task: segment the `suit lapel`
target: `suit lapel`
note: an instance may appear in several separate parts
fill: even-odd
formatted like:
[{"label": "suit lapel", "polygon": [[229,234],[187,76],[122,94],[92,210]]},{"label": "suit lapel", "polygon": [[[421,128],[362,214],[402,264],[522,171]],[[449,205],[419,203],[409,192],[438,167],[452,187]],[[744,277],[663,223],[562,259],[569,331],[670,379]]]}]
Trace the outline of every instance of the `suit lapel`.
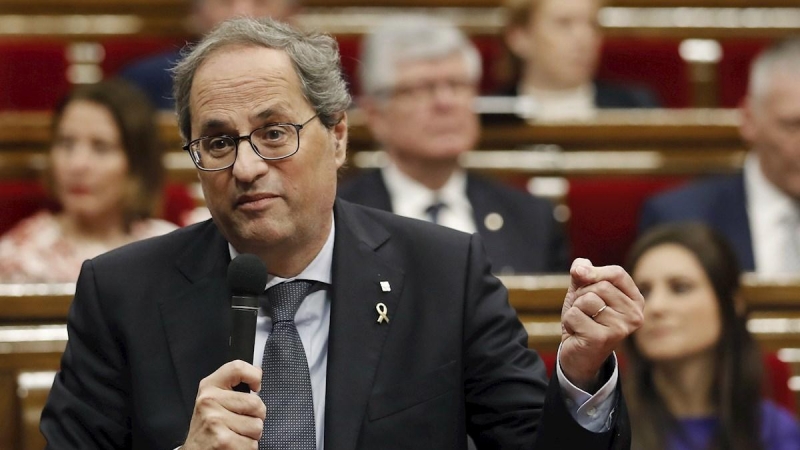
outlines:
[{"label": "suit lapel", "polygon": [[[325,448],[329,450],[352,449],[356,447],[359,432],[365,416],[376,371],[380,361],[384,342],[392,324],[391,319],[396,311],[403,285],[403,271],[390,267],[377,251],[388,246],[389,234],[381,225],[373,221],[350,204],[338,200],[335,210],[336,222],[333,268],[333,288],[328,356],[325,437]],[[375,307],[380,303],[386,306],[389,322],[378,323],[379,315]],[[382,289],[381,282],[386,282]]]},{"label": "suit lapel", "polygon": [[194,244],[175,263],[186,280],[176,281],[172,296],[166,296],[159,301],[160,311],[175,371],[188,416],[192,414],[199,382],[227,361],[228,343],[230,325],[227,319],[230,314],[229,302],[230,295],[226,280],[227,265],[230,259],[227,243],[210,221],[198,231]]},{"label": "suit lapel", "polygon": [[742,270],[754,271],[755,266],[751,234],[746,206],[747,202],[743,174],[738,174],[732,178],[730,182],[725,185],[725,189],[720,191],[719,201],[716,203],[714,225],[724,233],[741,258]]},{"label": "suit lapel", "polygon": [[473,210],[473,219],[478,233],[484,241],[485,248],[494,249],[499,250],[495,253],[501,253],[510,250],[506,248],[508,240],[503,238],[502,228],[497,230],[491,231],[486,227],[486,219],[487,215],[494,212],[502,217],[501,211],[496,200],[487,197],[488,189],[482,189],[477,185],[478,181],[469,173],[467,176],[467,186],[466,193]]}]

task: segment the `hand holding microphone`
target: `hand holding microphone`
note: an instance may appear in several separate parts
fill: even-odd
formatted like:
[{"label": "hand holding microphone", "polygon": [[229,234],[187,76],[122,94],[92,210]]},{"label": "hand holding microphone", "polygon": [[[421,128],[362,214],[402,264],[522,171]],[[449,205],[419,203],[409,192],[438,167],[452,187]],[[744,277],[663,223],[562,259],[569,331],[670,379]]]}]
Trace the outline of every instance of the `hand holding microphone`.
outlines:
[{"label": "hand holding microphone", "polygon": [[249,395],[250,391],[259,391],[262,373],[261,369],[252,365],[258,307],[258,297],[265,289],[267,278],[266,265],[253,254],[241,254],[230,263],[228,270],[228,283],[232,293],[231,306],[230,361],[200,382],[188,436],[182,450],[205,449],[256,449],[262,432],[267,410],[263,402],[257,395]]}]

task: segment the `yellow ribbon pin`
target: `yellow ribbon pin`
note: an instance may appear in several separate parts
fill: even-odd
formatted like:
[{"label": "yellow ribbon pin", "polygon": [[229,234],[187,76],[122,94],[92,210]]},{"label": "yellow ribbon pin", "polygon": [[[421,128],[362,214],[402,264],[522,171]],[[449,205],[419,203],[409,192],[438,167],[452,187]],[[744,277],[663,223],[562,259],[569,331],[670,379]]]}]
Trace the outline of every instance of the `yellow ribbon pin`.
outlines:
[{"label": "yellow ribbon pin", "polygon": [[385,320],[387,324],[388,322],[389,324],[389,319],[387,313],[388,311],[386,305],[383,303],[379,303],[376,305],[376,309],[379,314],[379,316],[377,320],[378,323],[382,323]]}]

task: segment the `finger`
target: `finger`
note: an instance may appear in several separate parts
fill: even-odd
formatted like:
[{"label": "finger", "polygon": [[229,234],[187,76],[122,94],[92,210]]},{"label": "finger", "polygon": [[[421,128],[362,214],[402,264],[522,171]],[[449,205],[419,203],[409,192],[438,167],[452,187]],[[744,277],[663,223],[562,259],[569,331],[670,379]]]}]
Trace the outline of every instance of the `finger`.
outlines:
[{"label": "finger", "polygon": [[585,296],[589,294],[593,294],[598,297],[600,301],[619,312],[625,314],[633,313],[638,307],[633,300],[617,287],[610,282],[604,280],[582,287],[575,292],[576,299]]},{"label": "finger", "polygon": [[572,306],[582,311],[585,315],[590,317],[599,311],[599,310],[607,305],[600,296],[594,292],[586,291],[577,297]]},{"label": "finger", "polygon": [[570,271],[570,290],[575,291],[581,287],[591,283],[595,281],[592,270],[593,268],[591,261],[584,258],[576,258],[573,262]]},{"label": "finger", "polygon": [[247,384],[251,390],[256,392],[260,390],[260,384],[262,372],[261,369],[241,360],[237,360],[226,363],[213,373],[201,381],[200,388],[207,386],[212,386],[224,389],[229,390],[241,383]]},{"label": "finger", "polygon": [[228,429],[240,436],[253,440],[257,442],[260,438],[263,431],[264,419],[256,417],[239,415],[227,410],[224,414],[223,419]]},{"label": "finger", "polygon": [[[562,324],[568,335],[584,338],[588,336],[592,336],[602,332],[602,326],[589,318],[589,316],[579,308],[575,307],[570,307],[563,315],[562,320]],[[567,337],[565,335],[562,339],[562,341]]]},{"label": "finger", "polygon": [[637,304],[644,305],[644,299],[632,278],[624,269],[619,266],[614,265],[610,266],[593,267],[591,270],[593,278],[597,281],[607,281],[617,287],[620,291]]},{"label": "finger", "polygon": [[266,408],[263,401],[256,394],[250,393],[244,393],[219,389],[215,387],[216,391],[211,394],[216,402],[224,409],[238,415],[247,416],[263,419],[266,417]]}]

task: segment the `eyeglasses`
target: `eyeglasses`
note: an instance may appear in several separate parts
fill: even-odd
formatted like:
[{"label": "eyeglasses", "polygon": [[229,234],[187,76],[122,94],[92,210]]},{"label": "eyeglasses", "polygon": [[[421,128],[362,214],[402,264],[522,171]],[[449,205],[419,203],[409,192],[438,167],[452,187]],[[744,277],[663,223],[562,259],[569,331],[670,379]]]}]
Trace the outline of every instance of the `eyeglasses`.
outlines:
[{"label": "eyeglasses", "polygon": [[184,150],[188,152],[197,168],[204,171],[217,171],[226,169],[233,166],[237,158],[239,145],[242,140],[247,140],[255,153],[264,160],[271,161],[284,159],[293,156],[299,149],[299,133],[306,125],[318,116],[316,114],[302,124],[288,123],[273,123],[267,124],[252,131],[249,135],[237,136],[207,136],[196,139],[183,146]]},{"label": "eyeglasses", "polygon": [[475,82],[465,79],[445,79],[441,80],[407,85],[399,85],[393,88],[384,90],[381,94],[389,96],[398,99],[416,102],[422,102],[432,100],[440,89],[444,89],[456,98],[461,99],[466,99],[474,95],[475,89]]}]

